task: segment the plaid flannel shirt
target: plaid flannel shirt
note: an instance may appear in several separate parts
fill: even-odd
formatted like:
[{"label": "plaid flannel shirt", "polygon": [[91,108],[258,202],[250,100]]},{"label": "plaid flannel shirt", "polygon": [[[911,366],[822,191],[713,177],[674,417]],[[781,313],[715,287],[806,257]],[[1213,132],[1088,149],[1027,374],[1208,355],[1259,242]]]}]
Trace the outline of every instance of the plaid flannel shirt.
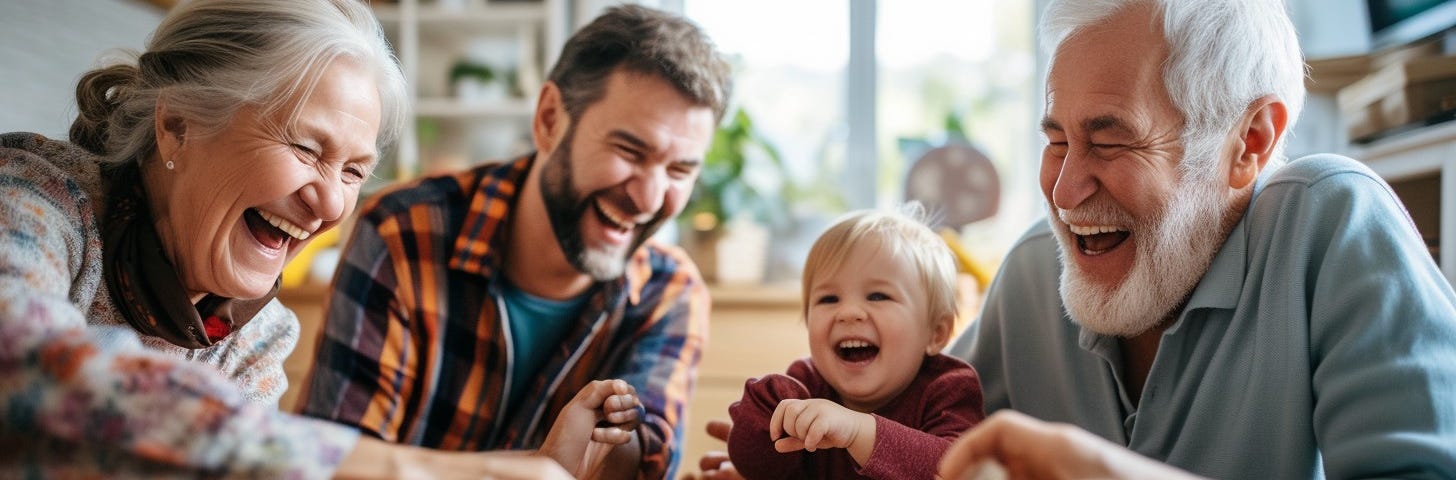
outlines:
[{"label": "plaid flannel shirt", "polygon": [[[638,434],[643,447],[640,478],[660,478],[671,475],[678,462],[686,405],[693,387],[696,366],[706,341],[709,300],[706,287],[692,262],[678,249],[650,241],[630,257],[624,278],[595,285],[579,320],[535,377],[522,383],[511,378],[512,343],[497,276],[505,252],[507,219],[535,155],[529,155],[508,163],[482,166],[456,174],[429,178],[372,199],[362,210],[337,272],[302,413],[350,425],[388,441],[451,450],[531,449],[539,447],[561,409],[591,380],[621,378],[634,385],[647,413]],[[520,405],[505,405],[512,383],[527,387]]]}]

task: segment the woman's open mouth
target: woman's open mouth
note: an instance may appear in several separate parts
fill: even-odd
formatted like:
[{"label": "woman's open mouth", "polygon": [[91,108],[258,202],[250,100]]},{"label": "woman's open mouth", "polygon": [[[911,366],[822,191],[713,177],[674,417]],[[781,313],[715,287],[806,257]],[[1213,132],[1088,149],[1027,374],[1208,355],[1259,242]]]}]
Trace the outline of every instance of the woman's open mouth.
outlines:
[{"label": "woman's open mouth", "polygon": [[250,208],[245,211],[243,216],[250,232],[259,243],[268,249],[281,250],[287,246],[290,239],[301,241],[305,240],[311,236],[309,232],[284,218],[255,208]]}]

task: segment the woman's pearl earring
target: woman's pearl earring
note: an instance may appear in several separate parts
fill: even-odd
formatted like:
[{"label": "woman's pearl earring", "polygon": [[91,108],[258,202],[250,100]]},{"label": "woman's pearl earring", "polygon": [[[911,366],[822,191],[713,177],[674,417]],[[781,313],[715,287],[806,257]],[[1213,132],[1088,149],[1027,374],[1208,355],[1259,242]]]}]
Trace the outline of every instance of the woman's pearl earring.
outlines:
[{"label": "woman's pearl earring", "polygon": [[[176,136],[179,150],[183,146],[184,142],[184,136],[180,134]],[[165,163],[165,167],[169,170],[174,170],[175,166],[173,160],[167,160]]]}]

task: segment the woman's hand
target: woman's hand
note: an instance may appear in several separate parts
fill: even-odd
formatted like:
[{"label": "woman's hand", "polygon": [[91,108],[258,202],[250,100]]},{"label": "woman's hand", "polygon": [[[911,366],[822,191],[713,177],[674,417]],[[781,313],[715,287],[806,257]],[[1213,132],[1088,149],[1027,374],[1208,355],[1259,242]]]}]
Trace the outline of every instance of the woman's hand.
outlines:
[{"label": "woman's hand", "polygon": [[946,480],[967,480],[977,478],[983,463],[993,461],[1003,466],[1008,478],[1055,479],[1094,478],[1117,479],[1188,479],[1197,477],[1169,466],[1156,462],[1071,425],[1047,423],[1014,411],[1001,410],[967,432],[950,447],[940,464],[939,477]]},{"label": "woman's hand", "polygon": [[783,453],[801,450],[815,451],[824,448],[845,448],[860,465],[866,464],[873,449],[876,427],[873,415],[851,410],[834,402],[823,399],[785,399],[778,404],[770,420],[769,432],[776,451]]}]

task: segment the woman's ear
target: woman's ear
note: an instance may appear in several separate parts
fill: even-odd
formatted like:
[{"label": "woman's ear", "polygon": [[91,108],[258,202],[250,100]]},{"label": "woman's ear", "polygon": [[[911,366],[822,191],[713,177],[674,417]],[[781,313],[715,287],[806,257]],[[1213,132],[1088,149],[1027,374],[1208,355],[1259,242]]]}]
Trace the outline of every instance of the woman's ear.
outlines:
[{"label": "woman's ear", "polygon": [[169,111],[164,100],[159,98],[154,111],[154,134],[159,157],[162,162],[170,162],[184,143],[187,126],[186,119]]},{"label": "woman's ear", "polygon": [[1243,189],[1253,182],[1275,152],[1275,148],[1285,132],[1288,122],[1286,105],[1274,95],[1267,95],[1254,100],[1240,121],[1234,146],[1238,154],[1232,160],[1229,172],[1229,187],[1236,190]]},{"label": "woman's ear", "polygon": [[532,123],[532,134],[534,146],[537,151],[546,154],[554,151],[562,138],[570,120],[565,110],[559,87],[553,82],[547,81],[541,89]]},{"label": "woman's ear", "polygon": [[936,320],[932,327],[931,343],[927,345],[926,352],[926,356],[933,356],[943,351],[950,340],[955,319],[954,315],[947,314]]}]

